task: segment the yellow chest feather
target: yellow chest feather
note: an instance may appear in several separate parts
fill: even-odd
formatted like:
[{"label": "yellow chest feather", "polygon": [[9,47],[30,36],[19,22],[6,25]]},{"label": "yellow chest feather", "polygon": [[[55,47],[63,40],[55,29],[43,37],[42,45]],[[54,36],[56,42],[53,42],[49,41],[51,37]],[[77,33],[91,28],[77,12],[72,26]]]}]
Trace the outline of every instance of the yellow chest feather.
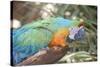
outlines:
[{"label": "yellow chest feather", "polygon": [[61,28],[63,29],[59,29],[55,34],[54,32],[54,35],[49,45],[49,47],[57,46],[64,47],[68,45],[66,45],[66,41],[65,41],[67,36],[69,35],[69,30],[65,28]]}]

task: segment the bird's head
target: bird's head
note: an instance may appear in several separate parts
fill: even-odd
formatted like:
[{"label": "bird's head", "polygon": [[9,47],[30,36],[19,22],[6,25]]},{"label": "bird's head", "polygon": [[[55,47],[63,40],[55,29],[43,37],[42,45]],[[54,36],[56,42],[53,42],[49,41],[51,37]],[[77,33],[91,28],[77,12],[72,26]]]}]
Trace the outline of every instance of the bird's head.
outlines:
[{"label": "bird's head", "polygon": [[70,33],[68,37],[68,38],[70,41],[79,40],[83,40],[85,35],[84,22],[80,21],[75,21],[71,24],[73,25],[69,28]]}]

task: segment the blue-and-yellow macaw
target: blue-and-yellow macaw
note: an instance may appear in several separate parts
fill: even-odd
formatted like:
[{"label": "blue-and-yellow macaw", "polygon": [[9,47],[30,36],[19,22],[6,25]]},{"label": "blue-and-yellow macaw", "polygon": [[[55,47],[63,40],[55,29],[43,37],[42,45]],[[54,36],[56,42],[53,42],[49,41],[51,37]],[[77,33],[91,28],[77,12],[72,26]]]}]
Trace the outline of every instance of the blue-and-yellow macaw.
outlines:
[{"label": "blue-and-yellow macaw", "polygon": [[12,37],[12,52],[13,64],[15,64],[15,65],[20,63],[21,62],[25,59],[35,54],[42,49],[48,48],[52,48],[56,46],[63,47],[68,47],[68,45],[66,41],[67,38],[74,40],[82,39],[82,38],[84,35],[84,28],[83,24],[79,21],[75,20],[71,20],[65,19],[61,17],[54,17],[46,19],[42,20],[39,20],[35,22],[33,22],[29,24],[27,24],[20,28],[16,30],[13,30]]}]

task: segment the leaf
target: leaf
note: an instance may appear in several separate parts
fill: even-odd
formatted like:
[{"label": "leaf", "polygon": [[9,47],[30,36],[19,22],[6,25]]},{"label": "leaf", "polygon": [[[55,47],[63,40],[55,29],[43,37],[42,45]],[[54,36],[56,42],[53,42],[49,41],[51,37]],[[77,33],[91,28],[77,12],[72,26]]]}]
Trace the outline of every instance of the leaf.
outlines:
[{"label": "leaf", "polygon": [[78,62],[90,61],[94,61],[94,58],[96,57],[91,56],[88,52],[82,51],[78,51],[80,52],[69,53],[71,54],[66,54],[63,58],[58,61],[58,63],[65,62],[69,63]]}]

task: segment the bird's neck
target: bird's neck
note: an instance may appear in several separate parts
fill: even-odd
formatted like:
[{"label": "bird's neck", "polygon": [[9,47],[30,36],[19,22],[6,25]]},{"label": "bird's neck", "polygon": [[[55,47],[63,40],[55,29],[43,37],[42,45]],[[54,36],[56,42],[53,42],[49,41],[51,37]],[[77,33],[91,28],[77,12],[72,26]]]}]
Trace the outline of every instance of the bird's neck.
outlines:
[{"label": "bird's neck", "polygon": [[61,28],[63,29],[59,29],[55,34],[54,32],[54,35],[50,43],[49,42],[49,47],[59,46],[60,47],[64,47],[68,46],[67,41],[66,43],[66,38],[69,34],[69,30],[65,28]]}]

